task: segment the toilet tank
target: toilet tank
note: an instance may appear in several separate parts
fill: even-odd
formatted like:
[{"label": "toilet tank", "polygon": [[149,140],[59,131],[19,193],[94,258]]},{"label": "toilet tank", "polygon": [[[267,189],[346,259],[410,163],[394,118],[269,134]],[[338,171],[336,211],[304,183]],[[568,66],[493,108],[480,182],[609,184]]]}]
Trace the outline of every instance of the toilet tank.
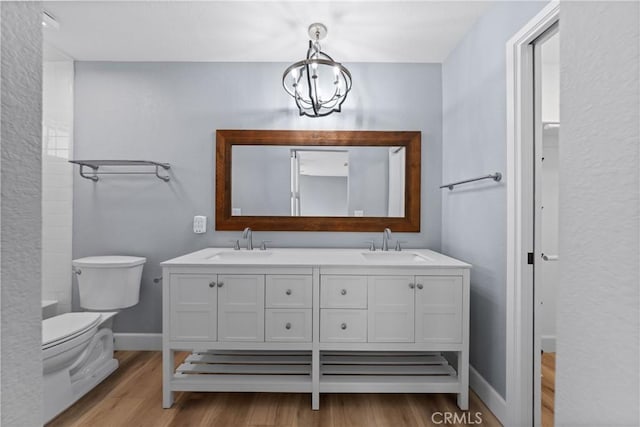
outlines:
[{"label": "toilet tank", "polygon": [[77,259],[72,261],[78,282],[80,307],[89,310],[118,310],[136,305],[139,301],[140,284],[143,266],[146,261],[145,257],[119,256],[94,256]]}]

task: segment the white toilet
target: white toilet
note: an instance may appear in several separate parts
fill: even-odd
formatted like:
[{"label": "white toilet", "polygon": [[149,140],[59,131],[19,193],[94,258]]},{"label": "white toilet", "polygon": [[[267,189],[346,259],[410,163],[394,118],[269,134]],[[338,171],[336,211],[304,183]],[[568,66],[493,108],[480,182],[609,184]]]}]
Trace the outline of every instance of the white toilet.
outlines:
[{"label": "white toilet", "polygon": [[142,271],[146,258],[125,256],[97,256],[78,259],[72,262],[78,280],[79,300],[82,309],[94,311],[66,313],[43,320],[42,344],[43,354],[43,381],[44,423],[48,422],[111,374],[118,366],[118,361],[113,356],[113,345],[112,318],[116,315],[118,310],[136,305],[139,300],[139,294]]}]

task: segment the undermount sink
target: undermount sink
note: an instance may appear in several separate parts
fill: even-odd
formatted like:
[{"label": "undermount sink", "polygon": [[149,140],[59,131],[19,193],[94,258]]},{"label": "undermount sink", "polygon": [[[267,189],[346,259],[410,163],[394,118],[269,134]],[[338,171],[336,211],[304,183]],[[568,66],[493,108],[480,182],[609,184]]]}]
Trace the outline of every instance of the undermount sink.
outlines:
[{"label": "undermount sink", "polygon": [[362,255],[366,260],[371,261],[379,262],[414,263],[425,263],[431,261],[428,259],[420,255],[414,253],[408,252],[386,251],[382,251],[378,252],[363,252]]},{"label": "undermount sink", "polygon": [[232,250],[234,251],[225,251],[219,252],[206,258],[212,260],[256,260],[265,258],[273,255],[273,252],[265,251]]}]

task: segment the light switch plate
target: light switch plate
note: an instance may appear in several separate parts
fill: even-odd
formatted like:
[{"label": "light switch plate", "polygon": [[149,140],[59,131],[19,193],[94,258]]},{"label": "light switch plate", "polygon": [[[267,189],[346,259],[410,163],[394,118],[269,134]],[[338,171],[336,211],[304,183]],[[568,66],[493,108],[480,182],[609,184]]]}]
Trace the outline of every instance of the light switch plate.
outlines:
[{"label": "light switch plate", "polygon": [[206,233],[206,229],[207,217],[205,216],[194,216],[193,223],[193,232],[197,234],[201,234]]}]

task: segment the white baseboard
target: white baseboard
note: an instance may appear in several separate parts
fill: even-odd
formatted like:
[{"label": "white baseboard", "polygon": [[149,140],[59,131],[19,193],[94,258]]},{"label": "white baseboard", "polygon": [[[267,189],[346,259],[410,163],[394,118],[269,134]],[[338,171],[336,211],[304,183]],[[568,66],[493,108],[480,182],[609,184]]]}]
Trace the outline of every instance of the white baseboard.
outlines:
[{"label": "white baseboard", "polygon": [[488,408],[498,419],[503,425],[506,425],[506,418],[507,410],[506,401],[471,365],[469,368],[469,380],[471,388],[478,396]]},{"label": "white baseboard", "polygon": [[162,333],[114,333],[115,345],[115,350],[136,351],[162,351]]},{"label": "white baseboard", "polygon": [[543,352],[555,353],[556,351],[556,336],[548,335],[545,335],[541,336],[541,348]]}]

